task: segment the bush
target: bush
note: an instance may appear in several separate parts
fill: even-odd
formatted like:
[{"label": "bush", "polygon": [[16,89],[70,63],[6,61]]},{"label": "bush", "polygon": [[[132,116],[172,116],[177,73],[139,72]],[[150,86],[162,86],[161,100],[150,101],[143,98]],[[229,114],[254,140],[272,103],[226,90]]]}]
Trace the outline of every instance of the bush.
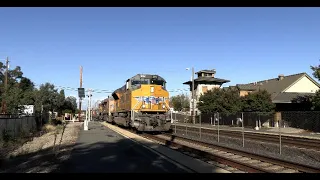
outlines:
[{"label": "bush", "polygon": [[43,126],[42,130],[47,133],[50,132],[55,131],[56,127],[55,126],[50,124],[47,124]]}]

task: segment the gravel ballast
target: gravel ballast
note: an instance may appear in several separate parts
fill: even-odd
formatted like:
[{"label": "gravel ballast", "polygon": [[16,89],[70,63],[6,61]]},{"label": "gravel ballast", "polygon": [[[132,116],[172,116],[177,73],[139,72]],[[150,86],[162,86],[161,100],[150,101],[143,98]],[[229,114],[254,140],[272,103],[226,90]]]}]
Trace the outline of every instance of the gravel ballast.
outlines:
[{"label": "gravel ballast", "polygon": [[177,129],[177,136],[179,136],[202,141],[208,143],[227,147],[236,149],[240,149],[250,153],[259,154],[271,157],[273,157],[293,162],[297,163],[304,164],[320,168],[320,152],[318,151],[306,149],[291,147],[286,146],[282,146],[281,151],[281,156],[279,150],[279,145],[264,142],[260,142],[252,140],[245,140],[243,148],[242,138],[232,138],[224,136],[219,136],[219,142],[217,142],[217,135],[213,134],[208,135],[203,133],[200,140],[199,133],[192,132],[188,132],[186,136],[185,132]]}]

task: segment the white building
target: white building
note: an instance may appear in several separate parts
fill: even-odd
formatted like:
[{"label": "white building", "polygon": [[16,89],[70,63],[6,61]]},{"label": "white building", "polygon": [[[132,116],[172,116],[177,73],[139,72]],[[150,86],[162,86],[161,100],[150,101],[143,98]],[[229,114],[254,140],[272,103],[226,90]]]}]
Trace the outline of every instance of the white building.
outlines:
[{"label": "white building", "polygon": [[[199,99],[200,95],[206,93],[206,92],[215,88],[219,88],[225,83],[230,82],[230,80],[215,78],[216,71],[214,70],[201,70],[201,71],[194,73],[198,76],[195,80],[194,78],[195,101],[195,105],[194,103],[195,109],[195,113],[198,114],[200,113],[196,106]],[[189,85],[190,89],[190,100],[191,98],[190,105],[190,110],[191,116],[193,111],[192,100],[192,81],[188,81],[182,84],[184,84]]]},{"label": "white building", "polygon": [[28,115],[32,115],[34,112],[34,105],[24,105],[24,107],[23,112],[24,110],[23,114]]}]

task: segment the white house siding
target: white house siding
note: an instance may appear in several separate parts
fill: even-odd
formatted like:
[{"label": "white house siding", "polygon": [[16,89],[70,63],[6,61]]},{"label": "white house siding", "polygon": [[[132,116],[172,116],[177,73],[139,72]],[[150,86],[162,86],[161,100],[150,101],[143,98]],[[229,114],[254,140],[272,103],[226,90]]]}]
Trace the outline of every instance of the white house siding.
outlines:
[{"label": "white house siding", "polygon": [[309,79],[305,76],[302,78],[297,82],[290,87],[286,90],[285,91],[285,92],[289,92],[304,93],[315,93],[318,89],[319,91],[319,87],[315,84]]},{"label": "white house siding", "polygon": [[[207,91],[211,90],[215,88],[220,88],[220,85],[204,84],[199,84],[197,87],[196,91],[195,89],[195,95],[197,98],[195,101],[195,111],[198,111],[198,115],[200,113],[197,108],[196,105],[199,99],[201,94],[203,94],[202,88],[205,86],[207,86]],[[190,111],[192,111],[192,91],[190,91]]]}]

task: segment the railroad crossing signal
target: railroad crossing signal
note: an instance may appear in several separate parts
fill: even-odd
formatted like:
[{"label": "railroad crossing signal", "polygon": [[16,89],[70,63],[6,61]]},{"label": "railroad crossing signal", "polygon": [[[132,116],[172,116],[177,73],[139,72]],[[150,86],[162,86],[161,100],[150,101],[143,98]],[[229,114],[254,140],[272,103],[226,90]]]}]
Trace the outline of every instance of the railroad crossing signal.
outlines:
[{"label": "railroad crossing signal", "polygon": [[83,88],[78,88],[78,94],[79,98],[85,98],[85,89]]}]

